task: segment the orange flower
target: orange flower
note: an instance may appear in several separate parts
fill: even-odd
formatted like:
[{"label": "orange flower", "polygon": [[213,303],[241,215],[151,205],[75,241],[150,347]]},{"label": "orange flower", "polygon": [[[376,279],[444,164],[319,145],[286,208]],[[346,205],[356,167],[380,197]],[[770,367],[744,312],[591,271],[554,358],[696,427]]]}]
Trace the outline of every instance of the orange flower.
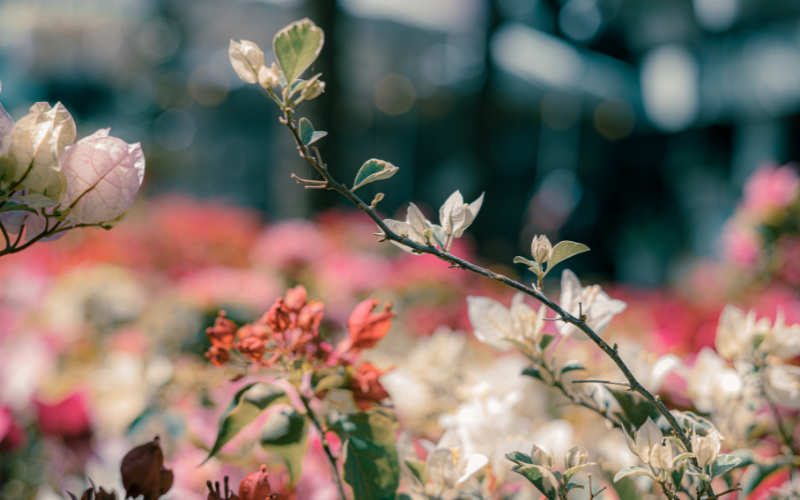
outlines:
[{"label": "orange flower", "polygon": [[205,354],[206,359],[213,365],[218,367],[222,366],[227,363],[230,359],[230,353],[225,349],[216,346],[212,346]]},{"label": "orange flower", "polygon": [[283,298],[278,298],[265,315],[264,320],[268,326],[272,329],[273,332],[281,332],[289,328],[291,324],[291,319],[288,313],[288,309],[286,306]]},{"label": "orange flower", "polygon": [[247,474],[240,484],[239,489],[239,496],[240,500],[262,500],[267,497],[272,493],[270,485],[268,481],[268,475],[265,465],[261,465],[259,471]]},{"label": "orange flower", "polygon": [[233,346],[237,329],[236,324],[232,321],[226,318],[226,311],[220,310],[217,318],[216,318],[214,326],[206,329],[206,333],[212,345],[213,346],[227,350],[231,349]]},{"label": "orange flower", "polygon": [[299,285],[294,288],[287,290],[285,297],[285,305],[288,310],[295,313],[300,311],[306,303],[308,298],[307,291],[302,285]]},{"label": "orange flower", "polygon": [[260,361],[266,351],[264,343],[262,340],[254,336],[250,336],[245,339],[236,345],[237,349],[248,359],[254,362]]},{"label": "orange flower", "polygon": [[381,371],[370,363],[366,362],[361,364],[353,376],[350,387],[353,392],[354,401],[359,407],[363,411],[369,408],[373,402],[379,402],[389,397],[388,393],[379,381],[379,377],[390,370]]},{"label": "orange flower", "polygon": [[306,331],[316,330],[319,326],[325,313],[325,304],[320,301],[312,301],[304,306],[300,311],[298,316],[297,323],[298,327]]},{"label": "orange flower", "polygon": [[356,306],[348,320],[349,337],[351,342],[351,349],[366,349],[374,347],[388,332],[391,325],[391,321],[395,314],[391,312],[392,302],[386,301],[383,312],[375,314],[371,312],[379,305],[379,299],[367,299]]}]

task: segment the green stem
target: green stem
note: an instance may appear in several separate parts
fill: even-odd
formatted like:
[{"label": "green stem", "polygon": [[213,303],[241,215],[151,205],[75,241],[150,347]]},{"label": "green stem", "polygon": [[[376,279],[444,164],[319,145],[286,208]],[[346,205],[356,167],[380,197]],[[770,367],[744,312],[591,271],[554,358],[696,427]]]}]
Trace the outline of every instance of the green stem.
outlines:
[{"label": "green stem", "polygon": [[302,398],[308,416],[316,428],[320,435],[320,439],[321,443],[332,469],[335,484],[336,484],[339,497],[340,500],[347,500],[344,490],[342,479],[338,467],[336,459],[331,450],[321,423],[305,398]]}]

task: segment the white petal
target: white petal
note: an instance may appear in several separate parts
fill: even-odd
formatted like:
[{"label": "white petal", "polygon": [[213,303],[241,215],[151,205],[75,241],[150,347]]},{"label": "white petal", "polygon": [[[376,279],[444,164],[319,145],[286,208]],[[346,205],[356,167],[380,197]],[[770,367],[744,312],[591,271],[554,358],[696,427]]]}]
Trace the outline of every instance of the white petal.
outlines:
[{"label": "white petal", "polygon": [[513,337],[513,323],[510,311],[500,303],[488,297],[478,297],[468,296],[467,300],[468,304],[468,314],[474,330],[475,338],[500,351],[508,351],[513,345],[503,338]]},{"label": "white petal", "polygon": [[640,428],[636,435],[636,442],[637,454],[644,463],[649,463],[650,461],[651,455],[656,446],[660,444],[663,438],[663,436],[660,429],[649,416],[647,420]]},{"label": "white petal", "polygon": [[451,219],[453,212],[456,207],[462,207],[464,203],[461,193],[457,190],[447,199],[440,209],[440,222],[442,227],[446,234],[452,234],[453,230],[453,225]]},{"label": "white petal", "polygon": [[476,453],[469,456],[466,463],[466,467],[463,474],[455,484],[460,484],[466,481],[476,473],[487,465],[489,461],[488,457],[482,454]]}]

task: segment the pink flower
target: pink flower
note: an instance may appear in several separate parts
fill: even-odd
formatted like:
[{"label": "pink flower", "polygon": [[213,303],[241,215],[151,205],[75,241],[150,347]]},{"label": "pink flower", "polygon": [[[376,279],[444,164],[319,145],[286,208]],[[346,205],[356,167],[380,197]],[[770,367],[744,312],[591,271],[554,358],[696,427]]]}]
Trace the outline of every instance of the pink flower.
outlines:
[{"label": "pink flower", "polygon": [[758,262],[762,245],[762,241],[760,235],[750,226],[740,223],[734,220],[728,223],[723,232],[723,248],[727,259],[747,268],[753,268]]},{"label": "pink flower", "polygon": [[26,437],[22,428],[16,421],[8,408],[0,407],[0,454],[8,451],[12,451],[22,445],[25,441]]},{"label": "pink flower", "polygon": [[87,398],[83,392],[75,392],[62,400],[53,404],[45,403],[37,399],[35,403],[40,428],[44,434],[67,439],[85,436],[91,432]]},{"label": "pink flower", "polygon": [[293,220],[277,224],[263,231],[253,246],[251,253],[251,260],[254,264],[271,269],[285,270],[292,267],[306,264],[320,258],[329,251],[329,241],[315,224],[300,220]]},{"label": "pink flower", "polygon": [[787,207],[797,198],[800,179],[795,169],[789,165],[778,167],[771,165],[762,165],[750,176],[744,187],[744,204],[745,208],[763,216],[773,210]]}]

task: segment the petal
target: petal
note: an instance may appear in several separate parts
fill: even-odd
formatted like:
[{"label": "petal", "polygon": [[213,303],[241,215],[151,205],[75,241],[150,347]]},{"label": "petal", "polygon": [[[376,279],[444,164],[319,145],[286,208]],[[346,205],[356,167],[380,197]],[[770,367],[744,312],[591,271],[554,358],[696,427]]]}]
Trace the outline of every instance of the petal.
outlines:
[{"label": "petal", "polygon": [[508,351],[513,345],[504,339],[513,337],[513,323],[510,311],[500,303],[488,297],[479,297],[467,296],[468,314],[474,330],[474,334],[477,339],[500,351]]},{"label": "petal", "polygon": [[638,452],[637,454],[644,463],[649,463],[650,461],[651,455],[656,446],[660,445],[663,437],[662,432],[649,416],[647,420],[640,428],[636,435],[636,447]]},{"label": "petal", "polygon": [[460,484],[466,481],[476,473],[487,465],[489,461],[488,457],[482,454],[476,453],[469,456],[466,463],[466,467],[461,477],[457,480],[456,484]]},{"label": "petal", "polygon": [[427,229],[428,229],[429,223],[420,210],[414,203],[410,203],[407,212],[407,216],[406,221],[413,228],[421,234]]},{"label": "petal", "polygon": [[440,209],[440,223],[446,234],[451,234],[453,231],[451,220],[453,210],[457,207],[463,206],[463,198],[458,190],[447,199]]}]

